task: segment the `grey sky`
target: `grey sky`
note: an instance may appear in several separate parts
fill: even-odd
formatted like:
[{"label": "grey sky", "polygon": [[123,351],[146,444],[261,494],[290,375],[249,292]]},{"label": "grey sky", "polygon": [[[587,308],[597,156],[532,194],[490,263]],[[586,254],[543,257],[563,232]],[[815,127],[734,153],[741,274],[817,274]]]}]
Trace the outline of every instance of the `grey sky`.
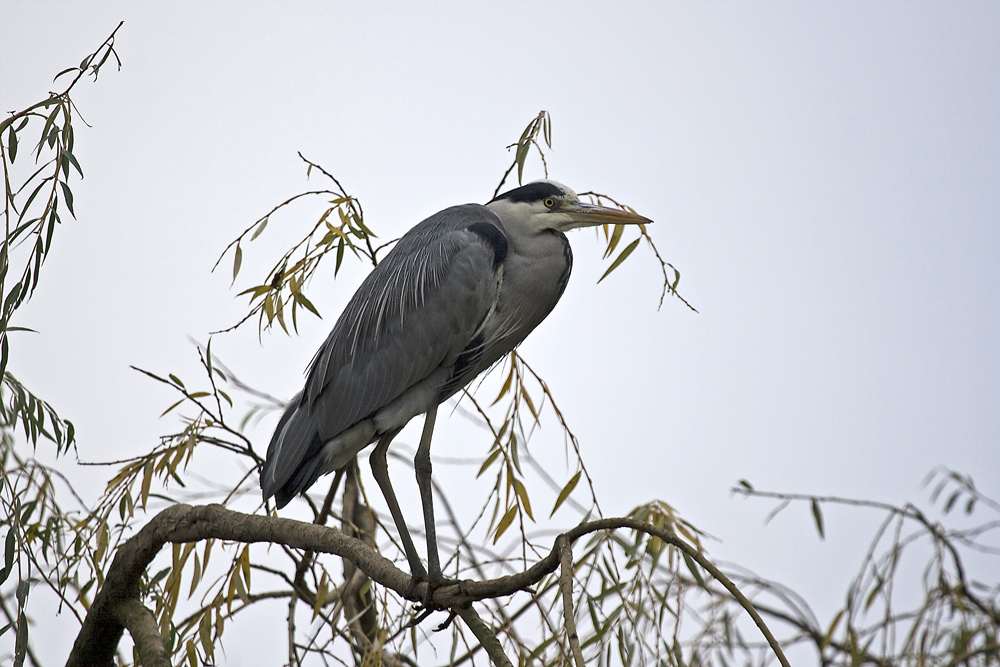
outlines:
[{"label": "grey sky", "polygon": [[[295,151],[325,165],[363,203],[369,223],[391,237],[448,204],[488,200],[511,156],[504,149],[541,108],[553,114],[554,148],[547,158],[551,176],[575,189],[608,192],[656,221],[651,231],[665,257],[682,272],[681,291],[701,312],[696,315],[669,298],[658,311],[657,264],[641,252],[599,286],[601,245],[587,232],[574,232],[575,274],[560,306],[522,348],[548,381],[581,441],[606,514],[618,514],[658,497],[722,541],[710,550],[815,596],[845,587],[859,548],[856,515],[831,514],[826,542],[818,542],[805,509],[787,511],[765,530],[766,503],[731,500],[727,489],[742,477],[765,489],[870,497],[892,503],[927,497],[919,482],[937,464],[973,474],[981,488],[1000,496],[1000,39],[1000,4],[983,2],[633,3],[38,3],[4,1],[0,31],[0,107],[20,110],[49,90],[52,74],[79,61],[124,19],[116,46],[125,66],[81,87],[75,99],[90,128],[79,128],[76,151],[87,177],[74,187],[79,221],[64,225],[37,295],[16,323],[42,332],[16,337],[11,370],[77,424],[81,459],[114,459],[148,448],[175,423],[158,417],[171,398],[128,366],[192,375],[197,361],[187,336],[199,339],[239,318],[244,304],[229,287],[229,269],[208,273],[219,252],[236,234],[285,197],[310,187]],[[329,274],[317,278],[310,293],[326,319],[303,319],[299,338],[243,332],[215,339],[214,350],[252,384],[287,398],[299,389],[303,370],[362,273],[358,270],[335,284]],[[244,272],[251,277],[296,233],[287,217],[285,226],[247,249]],[[441,455],[481,455],[490,444],[447,443],[444,434],[434,444]],[[99,470],[82,488],[99,493],[106,475]]]}]

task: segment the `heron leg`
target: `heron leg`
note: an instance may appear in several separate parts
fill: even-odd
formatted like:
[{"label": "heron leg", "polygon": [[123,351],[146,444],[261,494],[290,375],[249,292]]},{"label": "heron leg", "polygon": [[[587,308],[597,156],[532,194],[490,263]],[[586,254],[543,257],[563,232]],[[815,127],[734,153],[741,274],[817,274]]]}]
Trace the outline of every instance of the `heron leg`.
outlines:
[{"label": "heron leg", "polygon": [[398,429],[382,436],[379,440],[369,459],[374,477],[384,496],[403,545],[405,555],[408,561],[412,576],[416,579],[427,579],[427,573],[418,555],[407,527],[389,479],[387,462],[386,458],[388,446],[399,431]]},{"label": "heron leg", "polygon": [[422,503],[426,534],[429,581],[434,582],[440,582],[444,580],[440,563],[435,527],[431,476],[432,468],[430,456],[430,445],[436,417],[437,406],[427,411],[421,438],[414,460],[414,468]]}]

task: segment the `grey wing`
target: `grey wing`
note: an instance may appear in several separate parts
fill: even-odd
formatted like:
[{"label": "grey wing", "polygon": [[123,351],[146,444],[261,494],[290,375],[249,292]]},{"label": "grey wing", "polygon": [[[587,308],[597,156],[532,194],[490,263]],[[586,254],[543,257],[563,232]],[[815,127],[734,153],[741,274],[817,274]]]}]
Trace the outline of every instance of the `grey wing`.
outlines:
[{"label": "grey wing", "polygon": [[[487,224],[505,246],[501,223],[492,212],[480,205],[464,205],[443,210],[412,228],[360,286],[312,362],[304,391],[283,417],[269,448],[262,481],[266,498],[292,479],[299,488],[283,490],[288,498],[312,484],[322,471],[317,466],[323,445],[356,423],[371,416],[438,369],[452,367],[473,339],[496,301],[499,288],[497,240],[481,232]],[[295,472],[311,464],[309,471]]]}]

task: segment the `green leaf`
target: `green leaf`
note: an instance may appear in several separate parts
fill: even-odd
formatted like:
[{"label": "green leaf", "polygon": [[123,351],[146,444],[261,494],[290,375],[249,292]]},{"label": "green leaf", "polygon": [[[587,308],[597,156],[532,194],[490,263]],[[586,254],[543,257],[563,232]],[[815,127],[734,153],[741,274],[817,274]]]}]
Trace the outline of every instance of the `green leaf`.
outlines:
[{"label": "green leaf", "polygon": [[258,285],[241,291],[237,296],[242,296],[246,294],[252,294],[251,300],[258,298],[268,292],[272,289],[270,285]]},{"label": "green leaf", "polygon": [[64,195],[64,199],[66,203],[67,207],[71,214],[75,218],[76,216],[73,207],[73,195],[71,190],[68,185],[65,181],[59,181],[62,190]]},{"label": "green leaf", "polygon": [[320,318],[322,318],[319,312],[309,299],[301,292],[296,292],[292,294],[294,301],[298,303]]},{"label": "green leaf", "polygon": [[864,610],[868,611],[871,606],[882,589],[887,582],[888,581],[876,573],[876,584],[869,593],[865,600]]},{"label": "green leaf", "polygon": [[346,241],[344,238],[340,238],[338,242],[336,253],[335,278],[339,273],[343,261],[344,255],[344,250]]},{"label": "green leaf", "polygon": [[268,224],[269,218],[265,217],[261,222],[257,228],[252,235],[250,240],[252,241],[262,234]]},{"label": "green leaf", "polygon": [[[52,179],[48,178],[45,178],[38,184],[29,196],[26,202],[22,205],[21,216],[23,216],[28,210],[35,198],[48,181]],[[11,236],[11,238],[16,237],[21,230],[17,229]]]},{"label": "green leaf", "polygon": [[82,180],[84,176],[82,168],[77,160],[73,154],[68,150],[64,149],[61,154],[68,159],[70,163],[75,168],[79,175]]},{"label": "green leaf", "polygon": [[8,578],[14,567],[14,549],[16,545],[16,535],[13,526],[8,532],[5,543],[4,566],[0,573],[0,583],[3,583]]},{"label": "green leaf", "polygon": [[550,518],[554,515],[559,508],[568,498],[578,483],[581,477],[582,471],[578,471],[562,489],[556,501],[550,514]]},{"label": "green leaf", "polygon": [[479,471],[476,476],[476,478],[480,477],[497,459],[501,452],[500,448],[496,448],[487,458],[482,465]]},{"label": "green leaf", "polygon": [[13,164],[16,158],[18,142],[17,141],[17,134],[13,126],[10,126],[8,133],[8,153],[10,157],[10,162]]},{"label": "green leaf", "polygon": [[47,118],[42,132],[40,136],[41,138],[37,148],[36,157],[40,157],[42,151],[45,145],[46,139],[50,137],[50,130],[55,122],[57,114],[62,110],[62,104],[57,104]]},{"label": "green leaf", "polygon": [[530,142],[529,137],[535,127],[537,119],[531,121],[525,129],[518,141],[515,157],[515,162],[518,168],[518,180],[519,186],[522,182],[522,177],[524,164],[530,147]]},{"label": "green leaf", "polygon": [[19,607],[23,609],[25,607],[30,588],[30,582],[27,580],[22,580],[17,586],[15,595]]},{"label": "green leaf", "polygon": [[241,267],[242,259],[242,249],[238,243],[235,248],[234,254],[233,273],[233,282],[234,284],[237,277]]},{"label": "green leaf", "polygon": [[[15,667],[22,667],[27,653],[28,643],[28,636],[29,626],[25,615],[23,611],[19,613],[15,643],[15,659],[13,665]],[[20,607],[23,609],[23,602]],[[24,582],[25,586],[28,583]],[[18,590],[20,591],[20,585]]]},{"label": "green leaf", "polygon": [[955,503],[961,495],[961,490],[957,490],[950,495],[948,499],[945,503],[942,511],[946,514],[950,513]]},{"label": "green leaf", "polygon": [[518,169],[518,185],[522,184],[524,164],[530,147],[530,143],[519,143],[516,152],[515,159]]},{"label": "green leaf", "polygon": [[824,526],[824,522],[819,503],[814,497],[811,502],[811,508],[813,517],[819,534],[821,539],[825,539]]},{"label": "green leaf", "polygon": [[352,214],[351,218],[358,228],[364,233],[365,237],[378,238],[370,229],[366,227],[361,217],[356,214]]},{"label": "green leaf", "polygon": [[0,376],[6,372],[6,368],[9,358],[9,348],[8,339],[5,332],[0,332]]},{"label": "green leaf", "polygon": [[182,398],[170,406],[162,413],[161,412],[160,418],[167,414],[178,406],[186,400]]},{"label": "green leaf", "polygon": [[11,289],[6,298],[4,304],[3,309],[5,313],[12,311],[16,306],[19,301],[22,289],[22,282],[17,282]]},{"label": "green leaf", "polygon": [[637,238],[624,249],[613,262],[597,282],[599,283],[602,281],[626,259],[634,251],[641,239],[641,237]]},{"label": "green leaf", "polygon": [[827,632],[824,636],[819,648],[821,652],[827,648],[832,640],[835,631],[844,613],[844,609],[836,614],[836,615],[831,623]]},{"label": "green leaf", "polygon": [[69,73],[73,72],[77,72],[80,70],[76,67],[72,67],[63,70],[56,75],[53,80],[54,82],[61,77]]},{"label": "green leaf", "polygon": [[707,591],[709,590],[701,574],[697,565],[687,552],[682,552],[683,558],[687,567],[698,584],[701,587]]}]

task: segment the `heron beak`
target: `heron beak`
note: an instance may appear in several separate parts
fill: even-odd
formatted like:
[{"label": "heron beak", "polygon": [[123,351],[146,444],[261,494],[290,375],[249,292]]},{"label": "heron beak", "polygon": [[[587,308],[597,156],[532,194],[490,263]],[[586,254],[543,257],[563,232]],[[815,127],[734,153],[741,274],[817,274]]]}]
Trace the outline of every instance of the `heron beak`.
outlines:
[{"label": "heron beak", "polygon": [[605,224],[648,224],[653,222],[652,220],[627,210],[585,203],[578,202],[569,205],[559,212],[566,214],[571,221],[564,229]]}]

